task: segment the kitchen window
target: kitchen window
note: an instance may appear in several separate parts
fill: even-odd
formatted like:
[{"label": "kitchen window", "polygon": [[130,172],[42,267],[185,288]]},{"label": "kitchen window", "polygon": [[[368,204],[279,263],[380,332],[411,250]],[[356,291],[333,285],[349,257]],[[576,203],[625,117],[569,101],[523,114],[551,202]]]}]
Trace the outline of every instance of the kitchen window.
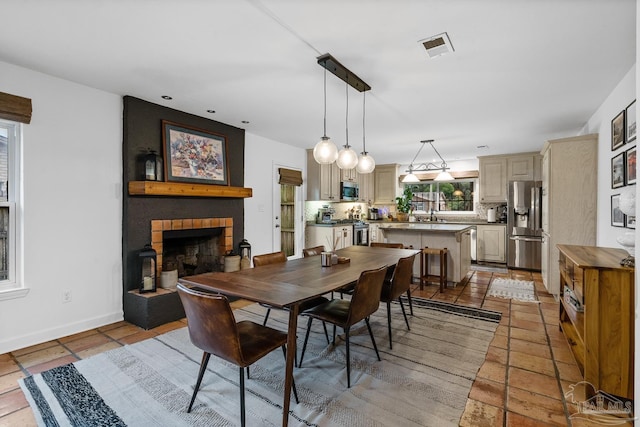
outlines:
[{"label": "kitchen window", "polygon": [[0,120],[0,300],[13,298],[26,295],[27,290],[22,287],[19,276],[19,235],[18,230],[20,198],[20,173],[19,169],[21,152],[21,124],[10,121]]},{"label": "kitchen window", "polygon": [[453,182],[425,181],[413,184],[405,184],[405,188],[410,187],[413,192],[412,206],[414,210],[429,212],[459,212],[474,213],[474,197],[476,184],[476,180],[457,180]]}]

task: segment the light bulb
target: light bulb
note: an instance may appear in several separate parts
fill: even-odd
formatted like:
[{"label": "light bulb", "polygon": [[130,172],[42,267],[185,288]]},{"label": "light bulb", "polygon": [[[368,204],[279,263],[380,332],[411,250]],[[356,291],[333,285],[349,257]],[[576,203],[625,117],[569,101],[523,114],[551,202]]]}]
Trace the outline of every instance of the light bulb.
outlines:
[{"label": "light bulb", "polygon": [[330,164],[334,162],[338,157],[338,150],[335,144],[331,141],[329,137],[323,136],[321,140],[315,146],[313,150],[313,155],[316,162],[320,164]]},{"label": "light bulb", "polygon": [[352,169],[356,166],[358,162],[358,158],[357,154],[353,149],[345,147],[338,153],[338,157],[336,161],[337,166],[341,169]]},{"label": "light bulb", "polygon": [[359,159],[356,167],[356,171],[361,174],[367,174],[372,172],[375,168],[375,161],[372,156],[370,156],[366,153],[362,153]]}]

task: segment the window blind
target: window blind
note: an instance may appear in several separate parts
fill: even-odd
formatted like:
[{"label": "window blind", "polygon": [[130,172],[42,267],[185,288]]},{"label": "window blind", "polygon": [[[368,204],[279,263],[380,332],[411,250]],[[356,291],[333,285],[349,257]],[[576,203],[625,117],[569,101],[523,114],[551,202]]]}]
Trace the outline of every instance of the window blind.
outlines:
[{"label": "window blind", "polygon": [[286,184],[298,186],[302,185],[303,181],[301,171],[294,170],[283,168],[279,168],[279,184]]},{"label": "window blind", "polygon": [[0,91],[0,118],[17,122],[29,124],[31,120],[32,112],[32,104],[31,99],[9,94]]}]

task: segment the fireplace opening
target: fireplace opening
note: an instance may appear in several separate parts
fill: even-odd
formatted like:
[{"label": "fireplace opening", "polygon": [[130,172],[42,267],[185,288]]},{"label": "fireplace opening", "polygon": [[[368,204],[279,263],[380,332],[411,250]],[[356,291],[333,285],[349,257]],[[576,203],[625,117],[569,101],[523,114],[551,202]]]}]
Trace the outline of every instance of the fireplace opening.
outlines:
[{"label": "fireplace opening", "polygon": [[224,267],[221,263],[221,257],[224,253],[224,227],[187,229],[179,230],[166,230],[162,232],[162,271],[178,270],[178,277],[182,277],[202,273],[223,271]]}]

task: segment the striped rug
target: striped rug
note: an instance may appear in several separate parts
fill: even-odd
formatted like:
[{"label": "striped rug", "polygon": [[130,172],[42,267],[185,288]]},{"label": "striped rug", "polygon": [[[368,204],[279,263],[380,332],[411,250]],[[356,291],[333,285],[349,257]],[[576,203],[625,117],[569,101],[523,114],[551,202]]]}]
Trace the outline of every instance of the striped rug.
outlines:
[{"label": "striped rug", "polygon": [[[458,426],[472,384],[481,365],[500,319],[499,313],[414,298],[414,316],[410,318],[411,331],[407,331],[399,306],[392,304],[393,350],[389,350],[386,321],[386,308],[383,304],[371,321],[382,361],[377,361],[365,324],[355,326],[351,339],[352,387],[347,390],[344,336],[338,335],[335,347],[327,344],[319,322],[314,324],[302,367],[294,370],[300,403],[291,402],[289,426]],[[215,357],[211,359],[192,412],[185,413],[196,380],[202,353],[190,343],[187,329],[184,328],[19,380],[40,425],[126,426],[230,426],[239,424],[238,368]],[[251,378],[245,381],[247,426],[281,426],[284,366],[283,352],[275,351],[251,367]],[[234,311],[236,318],[262,322],[264,309],[256,304]],[[277,310],[272,312],[268,325],[286,330],[287,314]],[[306,320],[301,317],[298,336],[301,349]]]},{"label": "striped rug", "polygon": [[535,294],[535,287],[533,281],[528,281],[500,278],[494,278],[491,282],[486,296],[491,296],[508,299],[512,299],[525,302],[539,302]]}]

